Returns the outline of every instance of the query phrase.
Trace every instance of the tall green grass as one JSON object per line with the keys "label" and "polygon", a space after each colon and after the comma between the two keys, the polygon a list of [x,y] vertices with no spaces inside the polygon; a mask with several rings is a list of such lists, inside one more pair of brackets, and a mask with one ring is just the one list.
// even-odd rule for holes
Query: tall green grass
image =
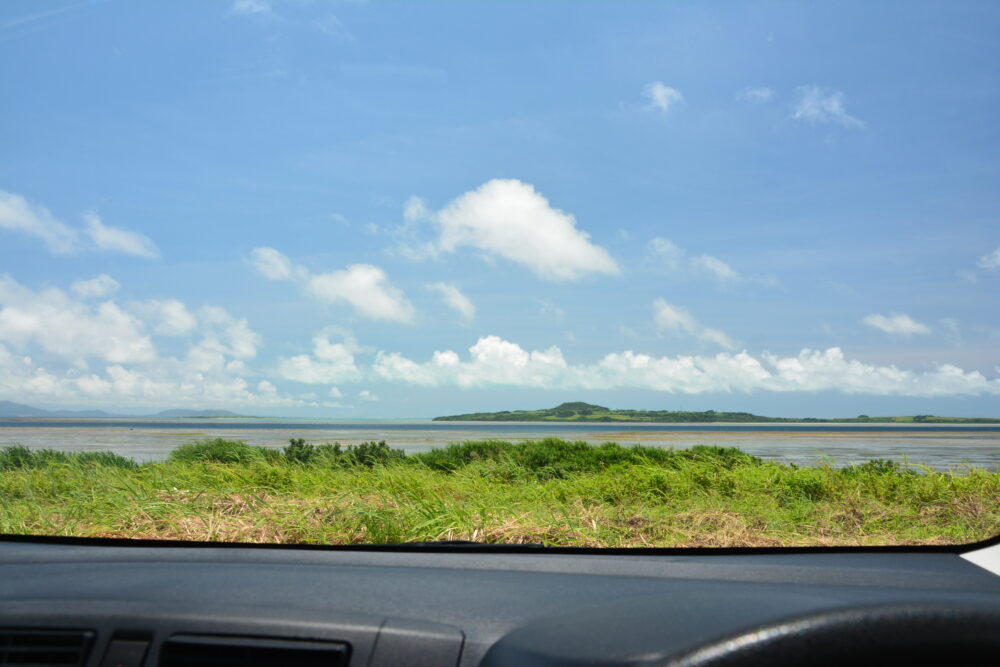
{"label": "tall green grass", "polygon": [[410,456],[379,441],[352,447],[310,444],[296,439],[281,451],[218,439],[178,446],[165,461],[141,464],[110,453],[68,453],[12,447],[0,450],[0,533],[293,543],[351,543],[451,539],[591,546],[744,546],[936,544],[978,541],[1000,532],[1000,474],[975,468],[953,473],[905,469],[890,461],[873,461],[853,467],[799,467],[766,461],[732,448],[696,447],[684,451],[547,439],[517,444],[494,440],[467,442]]}

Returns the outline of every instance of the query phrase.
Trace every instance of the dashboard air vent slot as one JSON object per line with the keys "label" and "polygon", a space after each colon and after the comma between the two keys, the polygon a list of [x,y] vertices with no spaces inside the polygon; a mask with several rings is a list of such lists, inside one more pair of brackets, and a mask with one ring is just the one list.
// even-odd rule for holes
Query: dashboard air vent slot
{"label": "dashboard air vent slot", "polygon": [[0,628],[0,666],[9,667],[78,667],[84,664],[94,633],[83,631],[10,629]]}
{"label": "dashboard air vent slot", "polygon": [[162,644],[159,662],[159,667],[344,667],[348,664],[349,648],[347,644],[335,642],[274,639],[223,636],[175,635]]}

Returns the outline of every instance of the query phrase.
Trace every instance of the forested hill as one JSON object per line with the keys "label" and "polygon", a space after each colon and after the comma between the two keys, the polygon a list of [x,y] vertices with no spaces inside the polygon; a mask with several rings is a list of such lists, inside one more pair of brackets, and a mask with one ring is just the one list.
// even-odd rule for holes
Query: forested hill
{"label": "forested hill", "polygon": [[744,412],[719,412],[711,410],[699,412],[687,411],[675,411],[619,410],[582,402],[567,402],[550,409],[507,411],[487,413],[474,413],[435,417],[434,421],[498,421],[613,422],[705,423],[724,422],[749,422],[772,423],[805,422],[840,423],[1000,423],[1000,419],[978,418],[954,418],[926,415],[875,417],[864,415],[852,418],[836,419],[766,417]]}

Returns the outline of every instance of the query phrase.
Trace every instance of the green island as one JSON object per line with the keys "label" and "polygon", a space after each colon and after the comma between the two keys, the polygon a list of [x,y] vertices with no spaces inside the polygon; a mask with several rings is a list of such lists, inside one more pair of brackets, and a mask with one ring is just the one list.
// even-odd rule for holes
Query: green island
{"label": "green island", "polygon": [[926,415],[900,416],[875,416],[861,415],[851,418],[824,419],[820,418],[786,418],[761,416],[746,412],[688,411],[673,411],[665,410],[653,411],[613,409],[583,402],[565,402],[553,408],[547,409],[473,413],[435,417],[433,421],[492,421],[547,422],[641,422],[674,423],[874,423],[975,424],[1000,424],[1000,418],[961,418]]}
{"label": "green island", "polygon": [[69,453],[12,446],[0,450],[0,533],[11,534],[263,543],[351,544],[463,539],[491,543],[539,543],[552,546],[623,547],[759,547],[970,543],[994,536],[1000,528],[1000,472],[962,466],[947,472],[877,460],[846,467],[802,467],[763,460],[733,448],[698,446],[679,450],[547,439],[520,443],[493,440],[471,441],[410,455],[379,441],[350,446],[308,443],[298,438],[279,450],[219,439],[179,445],[165,461],[142,463],[108,452]]}

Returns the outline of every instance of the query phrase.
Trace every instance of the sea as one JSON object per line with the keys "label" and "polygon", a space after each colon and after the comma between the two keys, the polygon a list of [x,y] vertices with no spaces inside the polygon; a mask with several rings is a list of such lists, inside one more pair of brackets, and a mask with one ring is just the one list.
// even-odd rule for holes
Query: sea
{"label": "sea", "polygon": [[304,438],[307,442],[352,444],[385,440],[390,446],[414,453],[469,440],[492,439],[520,441],[554,437],[597,444],[607,442],[669,448],[688,448],[695,445],[732,446],[765,459],[806,466],[825,464],[840,467],[877,459],[888,459],[913,468],[963,473],[974,467],[1000,472],[1000,424],[987,425],[855,424],[782,423],[778,424],[554,423],[509,422],[439,422],[415,419],[387,420],[284,420],[211,418],[167,420],[105,419],[0,419],[0,448],[12,445],[68,451],[110,451],[143,462],[161,460],[180,444],[216,437],[241,440],[249,444],[280,448],[292,438]]}

